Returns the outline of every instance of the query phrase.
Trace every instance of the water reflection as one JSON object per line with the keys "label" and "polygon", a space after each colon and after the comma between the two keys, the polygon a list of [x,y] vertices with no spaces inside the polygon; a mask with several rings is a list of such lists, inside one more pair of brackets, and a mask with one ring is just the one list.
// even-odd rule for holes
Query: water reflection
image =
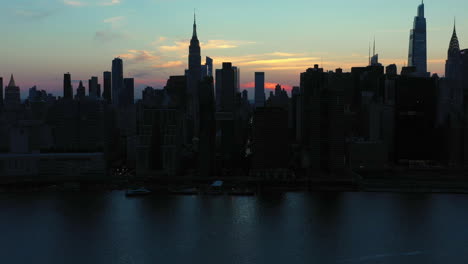
{"label": "water reflection", "polygon": [[386,263],[459,263],[467,258],[468,232],[466,225],[468,221],[468,196],[450,195],[353,193],[320,193],[310,194],[294,193],[253,197],[207,196],[154,196],[138,198],[126,198],[122,192],[77,194],[22,195],[2,194],[0,198],[0,226],[4,227],[0,239],[0,248],[7,253],[2,255],[2,262],[9,263]]}

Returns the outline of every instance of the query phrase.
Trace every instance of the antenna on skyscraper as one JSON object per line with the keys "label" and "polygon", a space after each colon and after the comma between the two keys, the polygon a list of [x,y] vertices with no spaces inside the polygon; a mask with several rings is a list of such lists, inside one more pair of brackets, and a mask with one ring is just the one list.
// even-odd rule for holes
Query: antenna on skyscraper
{"label": "antenna on skyscraper", "polygon": [[377,55],[376,54],[375,49],[375,35],[374,37],[373,50],[373,56]]}
{"label": "antenna on skyscraper", "polygon": [[368,52],[369,54],[368,61],[368,65],[371,65],[371,45],[369,41],[369,48]]}

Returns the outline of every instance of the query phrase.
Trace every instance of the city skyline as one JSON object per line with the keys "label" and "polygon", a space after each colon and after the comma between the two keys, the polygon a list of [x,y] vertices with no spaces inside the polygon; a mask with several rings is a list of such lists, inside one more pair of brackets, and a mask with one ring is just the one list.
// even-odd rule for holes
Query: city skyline
{"label": "city skyline", "polygon": [[[135,93],[138,98],[146,85],[161,89],[170,75],[180,75],[187,68],[186,55],[188,48],[193,10],[184,6],[185,12],[174,12],[174,24],[168,29],[161,29],[156,25],[152,32],[137,37],[139,29],[134,31],[132,37],[121,33],[133,27],[144,29],[147,24],[132,18],[136,10],[141,7],[161,6],[158,12],[180,5],[185,1],[176,1],[158,2],[144,1],[140,7],[134,6],[126,16],[112,16],[101,21],[107,29],[95,31],[94,37],[86,39],[84,34],[92,32],[88,26],[94,23],[92,19],[83,21],[83,25],[75,25],[69,30],[83,28],[82,32],[77,32],[75,37],[56,40],[51,36],[47,37],[62,26],[38,31],[45,33],[38,36],[29,28],[44,26],[58,20],[65,13],[75,10],[84,12],[91,17],[102,17],[120,13],[131,4],[126,1],[113,1],[96,3],[72,1],[54,2],[60,11],[42,12],[30,10],[47,10],[50,1],[42,1],[27,8],[18,7],[28,1],[7,5],[7,9],[11,9],[17,18],[21,20],[15,31],[8,29],[11,37],[4,41],[4,63],[0,62],[0,73],[5,80],[12,72],[24,98],[29,87],[35,86],[62,97],[62,78],[64,73],[71,72],[75,91],[79,81],[86,81],[92,76],[101,76],[102,72],[111,70],[110,60],[120,56],[124,61],[124,75],[135,78]],[[399,17],[405,17],[389,27],[386,20],[387,14],[381,14],[381,20],[386,29],[371,28],[377,25],[359,24],[369,18],[354,17],[354,21],[345,25],[358,26],[362,29],[355,33],[357,37],[348,43],[345,49],[335,35],[345,37],[349,34],[333,23],[323,22],[323,26],[318,26],[314,23],[300,23],[295,19],[273,29],[274,23],[270,26],[261,28],[268,34],[260,36],[243,24],[250,18],[240,19],[221,28],[214,19],[219,18],[220,13],[207,13],[212,9],[204,4],[197,8],[199,37],[201,43],[202,57],[209,56],[214,59],[214,68],[221,68],[222,62],[230,62],[241,68],[241,89],[249,89],[249,97],[253,99],[254,72],[261,71],[266,73],[265,89],[273,89],[277,82],[289,90],[299,82],[299,72],[316,64],[320,64],[328,71],[339,67],[349,72],[352,66],[365,66],[368,59],[367,46],[373,36],[377,39],[377,52],[383,65],[396,63],[399,69],[406,64],[408,49],[407,45],[409,34],[419,1],[415,1],[414,5],[407,2],[400,8]],[[453,20],[448,13],[457,14],[457,10],[436,10],[440,3],[426,2],[426,17],[428,21],[428,70],[443,76],[447,45],[452,32]],[[460,16],[456,24],[459,29],[460,47],[464,49],[464,28],[468,28],[464,19]],[[310,33],[300,44],[294,41],[307,26],[313,31],[321,28],[324,32]],[[359,4],[363,9],[378,10],[378,5],[372,2]],[[318,9],[324,8],[323,14],[333,13],[325,3],[315,3]],[[59,56],[67,46],[74,50],[65,56]],[[135,45],[135,41],[144,43],[151,35],[153,39],[150,44]],[[37,63],[49,55],[46,66]],[[257,25],[265,26],[264,22],[255,17]],[[86,47],[80,46],[79,39],[85,39]],[[233,33],[236,22],[240,33]],[[36,35],[36,41],[23,41],[32,37]],[[20,36],[23,30],[28,30],[29,34]],[[340,21],[344,23],[347,17],[343,15]],[[286,25],[292,26],[294,30],[285,29]],[[148,23],[156,18],[148,17]],[[286,21],[282,17],[278,17],[278,21]],[[348,5],[344,2],[340,10]],[[252,10],[259,8],[256,3]],[[276,42],[271,39],[276,34]],[[278,37],[279,32],[286,37]],[[327,44],[328,50],[322,45]],[[277,12],[274,7],[272,13]],[[232,13],[226,9],[225,13]],[[76,39],[76,43],[69,39]],[[86,49],[86,56],[82,56]]]}

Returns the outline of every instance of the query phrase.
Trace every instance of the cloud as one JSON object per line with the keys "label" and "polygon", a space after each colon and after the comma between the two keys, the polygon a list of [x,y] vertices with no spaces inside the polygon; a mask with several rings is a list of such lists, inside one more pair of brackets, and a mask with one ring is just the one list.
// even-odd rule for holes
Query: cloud
{"label": "cloud", "polygon": [[121,39],[126,38],[126,35],[121,33],[110,30],[100,30],[95,33],[94,39],[103,42],[107,42]]}
{"label": "cloud", "polygon": [[285,65],[293,63],[297,63],[302,62],[300,63],[307,62],[311,62],[317,60],[318,60],[318,58],[312,57],[305,57],[301,58],[294,58],[278,59],[274,59],[256,60],[242,63],[242,65]]}
{"label": "cloud", "polygon": [[65,0],[63,1],[65,5],[76,7],[84,6],[88,4],[85,3],[80,1],[70,0]]}
{"label": "cloud", "polygon": [[126,17],[122,16],[117,16],[109,18],[103,20],[104,23],[109,24],[114,28],[121,26],[121,23],[125,21]]}
{"label": "cloud", "polygon": [[39,11],[41,10],[30,10],[20,9],[15,11],[15,15],[18,17],[31,21],[37,21],[42,20],[54,14],[56,12],[52,10]]}
{"label": "cloud", "polygon": [[208,42],[204,43],[202,41],[201,46],[204,49],[210,50],[211,49],[229,49],[236,48],[242,45],[254,44],[256,42],[242,41],[241,41],[221,40],[208,40]]}
{"label": "cloud", "polygon": [[172,52],[184,50],[188,50],[189,45],[189,41],[176,41],[175,40],[174,45],[164,45],[159,47],[159,50],[166,52]]}
{"label": "cloud", "polygon": [[103,22],[106,23],[112,23],[110,24],[115,23],[123,20],[126,18],[123,16],[115,16],[117,17],[112,17],[104,20]]}
{"label": "cloud", "polygon": [[[254,44],[255,42],[246,41],[226,40],[209,40],[205,43],[206,42],[201,42],[200,45],[203,50],[226,49],[231,49],[236,48],[242,45]],[[170,52],[185,51],[188,49],[190,41],[188,40],[182,40],[180,41],[174,41],[173,45],[164,45],[159,47],[160,51]]]}
{"label": "cloud", "polygon": [[107,0],[96,3],[89,1],[70,0],[63,0],[63,3],[68,6],[77,7],[92,5],[95,6],[112,6],[117,5],[121,3],[121,0]]}
{"label": "cloud", "polygon": [[272,52],[274,53],[270,53],[264,54],[270,56],[285,57],[289,57],[302,56],[305,54],[303,53],[295,53],[279,52]]}
{"label": "cloud", "polygon": [[120,4],[122,2],[119,0],[111,0],[107,2],[103,2],[99,3],[99,5],[104,6],[111,6]]}
{"label": "cloud", "polygon": [[151,43],[153,45],[159,45],[159,44],[164,42],[169,38],[162,36],[160,36],[160,37],[156,39],[156,40]]}
{"label": "cloud", "polygon": [[132,60],[134,62],[141,62],[152,61],[160,59],[160,57],[153,54],[152,52],[144,50],[128,50],[128,53],[118,55],[118,57],[120,57],[128,60]]}
{"label": "cloud", "polygon": [[185,64],[181,61],[169,61],[167,62],[162,64],[156,65],[151,66],[154,68],[175,68],[183,66]]}

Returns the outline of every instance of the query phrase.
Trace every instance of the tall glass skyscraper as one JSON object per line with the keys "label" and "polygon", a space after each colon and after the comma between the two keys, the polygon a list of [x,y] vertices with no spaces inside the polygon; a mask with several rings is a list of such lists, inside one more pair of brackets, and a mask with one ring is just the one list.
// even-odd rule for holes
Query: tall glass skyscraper
{"label": "tall glass skyscraper", "polygon": [[263,72],[255,72],[255,107],[264,107],[265,105],[265,73]]}
{"label": "tall glass skyscraper", "polygon": [[424,13],[424,3],[422,2],[418,9],[418,13],[414,20],[413,28],[410,33],[409,51],[408,60],[408,66],[416,67],[416,72],[418,76],[428,76],[427,67],[427,42],[426,19]]}
{"label": "tall glass skyscraper", "polygon": [[120,105],[121,95],[124,89],[123,67],[123,63],[122,59],[118,58],[115,58],[112,62],[112,72],[111,76],[112,80],[112,102],[113,104],[118,106]]}

